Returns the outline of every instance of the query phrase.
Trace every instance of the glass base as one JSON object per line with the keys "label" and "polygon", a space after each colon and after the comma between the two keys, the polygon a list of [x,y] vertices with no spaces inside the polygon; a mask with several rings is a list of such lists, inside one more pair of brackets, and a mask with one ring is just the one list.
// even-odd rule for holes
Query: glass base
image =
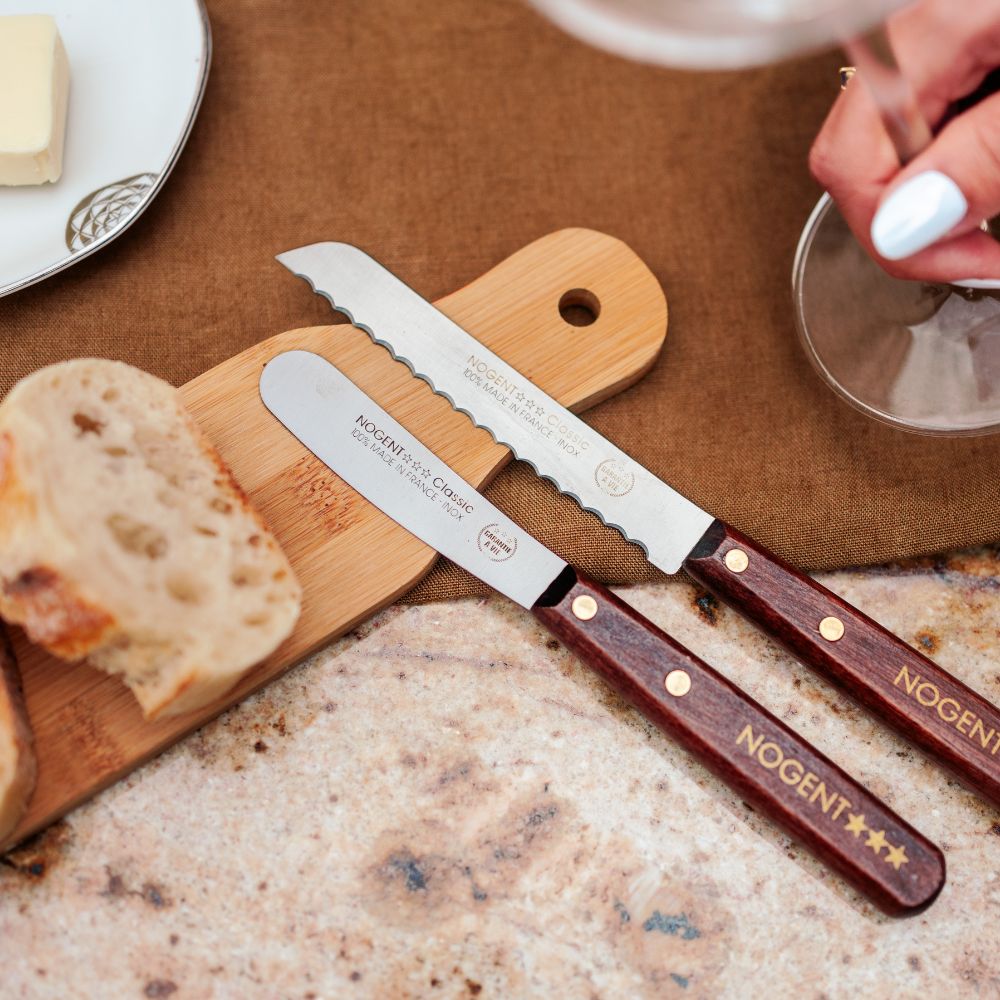
{"label": "glass base", "polygon": [[895,279],[885,273],[857,242],[833,201],[824,194],[806,225],[798,248],[793,275],[796,321],[807,354],[826,383],[850,404],[874,418],[911,432],[945,435],[985,434],[1000,431],[1000,293]]}

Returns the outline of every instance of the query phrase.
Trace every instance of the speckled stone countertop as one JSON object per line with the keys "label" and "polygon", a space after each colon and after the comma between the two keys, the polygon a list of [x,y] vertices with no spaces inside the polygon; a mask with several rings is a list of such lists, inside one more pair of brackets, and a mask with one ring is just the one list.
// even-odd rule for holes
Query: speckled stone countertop
{"label": "speckled stone countertop", "polygon": [[[692,586],[677,582],[627,590],[630,600],[858,777],[946,851],[950,881],[938,901],[920,917],[886,919],[612,695],[522,611],[502,599],[392,608],[76,812],[0,864],[0,995],[4,997],[330,998],[335,997],[938,997],[999,997],[1000,814]],[[829,574],[823,580],[994,701],[1000,700],[1000,554],[978,551],[901,567]]]}

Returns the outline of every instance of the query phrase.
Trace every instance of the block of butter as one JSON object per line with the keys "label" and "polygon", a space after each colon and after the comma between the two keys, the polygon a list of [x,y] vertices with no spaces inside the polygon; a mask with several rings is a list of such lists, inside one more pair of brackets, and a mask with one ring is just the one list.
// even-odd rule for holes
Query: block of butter
{"label": "block of butter", "polygon": [[35,185],[58,180],[61,175],[69,83],[68,61],[55,21],[48,15],[0,15],[0,185]]}

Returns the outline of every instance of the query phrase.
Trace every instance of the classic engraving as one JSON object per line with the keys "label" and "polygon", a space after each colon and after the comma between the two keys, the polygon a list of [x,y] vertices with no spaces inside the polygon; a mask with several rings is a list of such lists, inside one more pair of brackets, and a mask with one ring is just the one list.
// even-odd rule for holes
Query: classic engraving
{"label": "classic engraving", "polygon": [[630,493],[635,484],[635,475],[616,459],[605,459],[596,468],[594,476],[596,483],[602,491],[613,497],[622,497]]}
{"label": "classic engraving", "polygon": [[432,480],[432,484],[435,488],[440,490],[443,496],[449,500],[455,505],[466,512],[471,513],[474,509],[473,505],[467,500],[460,496],[443,477],[435,476]]}
{"label": "classic engraving", "polygon": [[467,363],[470,369],[486,381],[497,386],[498,390],[502,393],[509,395],[520,390],[518,384],[510,380],[502,373],[490,367],[488,363],[480,360],[473,354],[469,358]]}
{"label": "classic engraving", "polygon": [[812,806],[816,808],[833,822],[839,822],[846,810],[847,819],[840,825],[856,839],[867,833],[864,846],[880,857],[883,848],[887,849],[883,860],[898,870],[909,861],[903,845],[895,846],[886,838],[884,829],[876,830],[866,824],[864,813],[852,813],[853,804],[835,788],[831,788],[799,760],[786,754],[776,742],[766,739],[764,732],[755,733],[752,725],[747,724],[736,739],[737,746],[745,745],[746,751],[761,767],[774,772],[783,783],[791,787]]}
{"label": "classic engraving", "polygon": [[465,514],[473,512],[474,508],[471,502],[459,493],[445,477],[434,474],[435,470],[422,462],[407,449],[407,445],[395,439],[375,422],[361,413],[355,419],[351,437],[398,474],[406,485],[418,492],[429,501],[435,504],[456,523],[461,522]]}
{"label": "classic engraving", "polygon": [[1000,731],[993,727],[988,727],[980,716],[965,708],[954,698],[947,696],[942,697],[941,692],[935,684],[922,678],[921,674],[911,674],[907,667],[903,665],[894,681],[894,685],[902,689],[923,707],[934,710],[943,721],[954,728],[976,746],[995,756],[1000,748]]}
{"label": "classic engraving", "polygon": [[371,435],[374,440],[380,443],[389,451],[398,456],[403,454],[404,446],[398,443],[377,426],[373,421],[369,420],[363,415],[359,415],[356,419],[355,424],[360,426],[367,433]]}
{"label": "classic engraving", "polygon": [[495,562],[502,562],[511,558],[517,550],[517,539],[509,532],[496,523],[491,523],[482,528],[478,536],[478,546],[481,552]]}
{"label": "classic engraving", "polygon": [[583,429],[573,426],[565,414],[547,411],[544,394],[530,382],[521,383],[512,379],[479,356],[472,354],[467,359],[463,377],[475,387],[492,398],[495,403],[506,410],[538,435],[550,441],[570,457],[580,457],[589,447],[591,442],[584,436]]}

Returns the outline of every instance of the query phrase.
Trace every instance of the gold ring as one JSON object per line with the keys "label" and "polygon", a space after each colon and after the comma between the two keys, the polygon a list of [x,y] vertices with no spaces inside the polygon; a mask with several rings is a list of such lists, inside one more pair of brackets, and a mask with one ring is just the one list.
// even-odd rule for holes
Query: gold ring
{"label": "gold ring", "polygon": [[855,66],[844,66],[839,69],[840,87],[842,91],[846,89],[850,81],[857,71]]}

